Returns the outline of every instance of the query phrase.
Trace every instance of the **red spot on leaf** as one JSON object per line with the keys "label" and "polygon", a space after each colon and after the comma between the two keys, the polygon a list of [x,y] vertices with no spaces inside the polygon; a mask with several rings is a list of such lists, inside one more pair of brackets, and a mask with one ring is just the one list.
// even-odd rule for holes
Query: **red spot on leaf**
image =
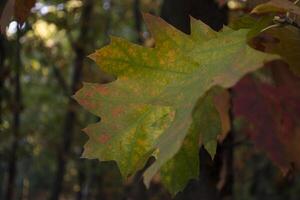
{"label": "red spot on leaf", "polygon": [[99,136],[98,140],[101,144],[105,144],[106,143],[110,140],[111,136],[106,134],[103,134]]}
{"label": "red spot on leaf", "polygon": [[92,97],[93,95],[93,91],[91,90],[87,90],[85,93],[85,97]]}
{"label": "red spot on leaf", "polygon": [[122,107],[117,107],[112,110],[112,116],[114,117],[118,117],[122,112],[123,114],[124,110]]}
{"label": "red spot on leaf", "polygon": [[78,103],[84,107],[88,109],[89,109],[93,110],[98,108],[100,106],[98,105],[97,105],[89,100],[87,99],[77,99]]}
{"label": "red spot on leaf", "polygon": [[110,90],[106,87],[108,86],[102,85],[98,87],[97,86],[96,91],[103,95],[108,95],[109,91]]}

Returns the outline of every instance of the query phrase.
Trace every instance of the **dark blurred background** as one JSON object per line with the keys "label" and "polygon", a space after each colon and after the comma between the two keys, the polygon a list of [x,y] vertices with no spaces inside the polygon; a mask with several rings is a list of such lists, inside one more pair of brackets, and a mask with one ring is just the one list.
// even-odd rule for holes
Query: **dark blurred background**
{"label": "dark blurred background", "polygon": [[[227,1],[197,0],[38,0],[32,9],[31,14],[24,24],[19,24],[15,21],[10,23],[5,34],[0,34],[0,199],[11,200],[75,199],[80,200],[167,200],[172,198],[162,186],[158,177],[154,179],[149,190],[145,189],[139,174],[123,183],[115,162],[100,163],[99,161],[80,158],[83,146],[88,137],[80,130],[99,119],[85,111],[70,98],[81,86],[82,81],[104,83],[114,79],[104,73],[86,56],[109,43],[109,35],[121,36],[133,42],[152,47],[154,42],[142,21],[141,11],[160,16],[183,32],[189,33],[189,15],[202,20],[216,30],[221,29],[223,25],[248,12],[260,0],[231,0]],[[235,139],[229,137],[218,149],[218,155],[213,162],[204,149],[199,150],[201,161],[199,181],[191,181],[184,191],[176,196],[175,199],[188,199],[213,200],[217,199],[300,200],[300,176],[285,176],[268,160],[264,154],[255,150],[242,134],[236,133]],[[1,0],[0,11],[7,1]]]}

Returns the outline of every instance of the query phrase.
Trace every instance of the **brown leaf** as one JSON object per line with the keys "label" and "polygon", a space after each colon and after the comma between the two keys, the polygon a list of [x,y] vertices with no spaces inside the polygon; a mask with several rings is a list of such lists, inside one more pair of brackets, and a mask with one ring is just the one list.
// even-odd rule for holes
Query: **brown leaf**
{"label": "brown leaf", "polygon": [[270,29],[265,32],[267,34],[276,39],[272,41],[264,41],[263,44],[265,47],[265,52],[277,54],[281,56],[289,65],[290,69],[297,75],[300,76],[300,66],[299,62],[300,54],[300,32],[298,28],[291,26],[287,26],[283,27],[279,27]]}
{"label": "brown leaf", "polygon": [[228,91],[229,90],[222,90],[213,97],[213,101],[218,112],[220,116],[222,128],[222,131],[218,137],[219,142],[220,141],[223,141],[227,135],[227,134],[230,130],[230,118],[229,114],[230,104],[230,95]]}
{"label": "brown leaf", "polygon": [[273,12],[282,13],[289,12],[298,15],[300,15],[300,7],[299,7],[292,2],[287,0],[270,0],[269,2],[256,6],[252,11],[252,13],[261,14]]}

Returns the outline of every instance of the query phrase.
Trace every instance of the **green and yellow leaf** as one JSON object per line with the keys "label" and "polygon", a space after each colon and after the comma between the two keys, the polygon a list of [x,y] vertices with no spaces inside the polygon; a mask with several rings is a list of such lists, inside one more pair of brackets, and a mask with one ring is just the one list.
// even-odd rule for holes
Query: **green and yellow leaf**
{"label": "green and yellow leaf", "polygon": [[[102,161],[112,160],[116,161],[124,178],[133,174],[143,167],[150,156],[154,156],[157,160],[144,172],[144,183],[149,186],[152,177],[159,171],[167,188],[174,194],[182,189],[189,179],[198,177],[198,157],[199,139],[213,156],[218,136],[226,126],[222,125],[224,116],[213,102],[213,98],[205,96],[216,86],[227,88],[231,87],[246,74],[262,67],[265,62],[278,58],[277,56],[267,54],[254,50],[247,45],[247,36],[248,30],[244,29],[236,31],[227,28],[218,33],[199,21],[191,18],[191,34],[187,35],[179,31],[159,18],[146,14],[144,17],[148,27],[155,40],[155,48],[148,48],[133,44],[123,39],[112,37],[110,44],[90,56],[104,71],[117,77],[116,81],[104,85],[96,84],[84,84],[83,88],[76,93],[75,98],[81,105],[96,115],[101,117],[101,122],[89,126],[84,131],[91,137],[85,147],[83,156],[87,158],[96,158]],[[193,161],[192,165],[185,165]],[[180,164],[184,159],[186,163]]]}

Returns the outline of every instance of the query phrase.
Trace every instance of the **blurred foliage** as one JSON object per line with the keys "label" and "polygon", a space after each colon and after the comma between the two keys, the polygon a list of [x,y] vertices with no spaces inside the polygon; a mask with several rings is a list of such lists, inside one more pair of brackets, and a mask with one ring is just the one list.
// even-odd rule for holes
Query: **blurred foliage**
{"label": "blurred foliage", "polygon": [[[84,1],[74,0],[65,1],[61,0],[52,1],[38,1],[32,11],[33,12],[22,27],[20,42],[22,46],[21,54],[22,66],[21,78],[22,92],[21,134],[19,142],[18,159],[16,197],[26,199],[26,193],[30,199],[44,199],[50,195],[56,168],[56,158],[57,150],[62,140],[61,135],[68,99],[70,98],[70,91],[65,91],[59,79],[62,79],[67,89],[70,87],[71,81],[72,66],[74,62],[74,55],[73,46],[79,35],[80,29],[79,25],[81,17],[81,11]],[[117,199],[113,197],[123,194],[118,170],[113,163],[100,165],[98,161],[80,159],[81,149],[87,138],[81,131],[85,124],[97,121],[95,117],[80,109],[78,112],[74,142],[72,146],[72,156],[68,163],[65,178],[64,196],[71,198],[81,189],[77,182],[80,171],[84,171],[86,177],[85,184],[85,193],[95,198],[103,195],[110,199]],[[116,1],[104,0],[95,2],[94,9],[92,14],[92,31],[88,31],[88,41],[81,41],[90,54],[95,49],[104,45],[109,41],[108,34],[119,35],[136,42],[137,34],[134,27],[133,6],[133,1]],[[8,159],[11,146],[12,117],[11,113],[14,83],[12,79],[12,71],[4,80],[5,86],[1,92],[6,97],[0,101],[3,109],[1,124],[0,145],[1,171],[0,175],[2,188],[0,199],[5,190],[5,182],[7,178]],[[9,70],[13,70],[15,55],[15,48],[17,36],[17,23],[13,20],[7,29],[7,38],[5,42],[6,58],[4,64]],[[112,77],[98,72],[97,68],[87,57],[84,61],[84,70],[83,81],[96,82],[104,82]],[[159,13],[160,2],[151,0],[141,3],[142,9],[148,12]]]}

